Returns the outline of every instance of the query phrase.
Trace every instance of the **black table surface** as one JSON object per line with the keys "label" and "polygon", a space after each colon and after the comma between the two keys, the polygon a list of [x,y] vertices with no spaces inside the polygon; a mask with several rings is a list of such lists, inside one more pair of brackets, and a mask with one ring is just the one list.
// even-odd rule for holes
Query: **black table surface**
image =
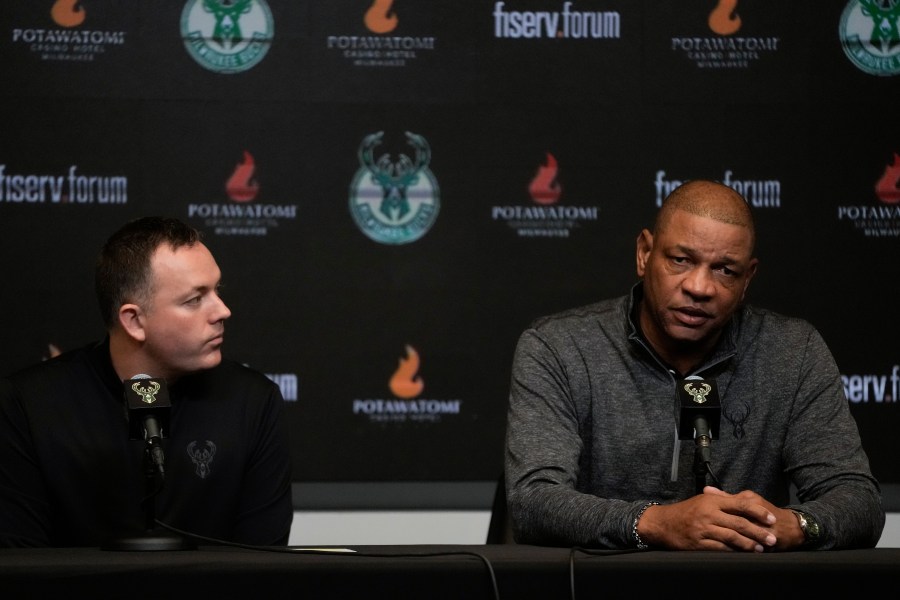
{"label": "black table surface", "polygon": [[900,589],[900,548],[753,554],[717,552],[605,551],[507,544],[503,545],[410,545],[352,546],[353,553],[316,552],[295,547],[273,549],[202,546],[190,550],[127,551],[81,548],[0,549],[0,594],[4,598],[96,597],[101,598],[247,598],[253,600],[277,596],[335,598],[468,598],[636,598],[658,593],[661,598],[719,595],[729,598],[800,598],[829,592],[829,597],[852,597],[871,593],[894,598]]}

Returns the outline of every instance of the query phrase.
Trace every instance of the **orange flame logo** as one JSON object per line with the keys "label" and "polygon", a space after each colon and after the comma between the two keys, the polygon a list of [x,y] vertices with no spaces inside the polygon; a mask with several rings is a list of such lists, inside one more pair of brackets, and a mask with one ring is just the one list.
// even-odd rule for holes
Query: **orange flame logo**
{"label": "orange flame logo", "polygon": [[364,22],[367,28],[374,33],[386,33],[394,30],[398,23],[398,18],[391,8],[394,0],[374,0],[372,4],[365,14],[364,18]]}
{"label": "orange flame logo", "polygon": [[557,173],[557,162],[553,154],[547,153],[547,157],[546,166],[540,166],[536,175],[530,183],[529,188],[529,192],[534,202],[538,204],[552,204],[558,201],[561,194],[561,185],[555,180]]}
{"label": "orange flame logo", "polygon": [[252,180],[255,170],[255,165],[254,160],[251,154],[245,150],[244,155],[243,162],[237,164],[234,171],[226,183],[226,193],[233,200],[237,202],[247,202],[253,200],[256,196],[260,187],[257,182]]}
{"label": "orange flame logo", "polygon": [[63,27],[74,27],[80,25],[84,22],[86,15],[84,10],[81,6],[77,6],[81,0],[56,0],[50,11],[52,19],[59,25]]}
{"label": "orange flame logo", "polygon": [[875,185],[875,191],[880,200],[889,204],[895,204],[900,203],[900,154],[894,152],[893,162],[885,168],[884,172]]}
{"label": "orange flame logo", "polygon": [[420,394],[424,388],[424,383],[420,377],[416,375],[420,363],[418,354],[412,346],[406,345],[405,349],[407,357],[399,359],[399,367],[390,379],[389,386],[392,393],[399,398],[406,399],[412,398]]}
{"label": "orange flame logo", "polygon": [[739,30],[742,22],[740,16],[736,14],[735,10],[737,6],[738,0],[719,0],[717,5],[711,12],[708,19],[708,26],[714,32],[721,35],[731,35]]}

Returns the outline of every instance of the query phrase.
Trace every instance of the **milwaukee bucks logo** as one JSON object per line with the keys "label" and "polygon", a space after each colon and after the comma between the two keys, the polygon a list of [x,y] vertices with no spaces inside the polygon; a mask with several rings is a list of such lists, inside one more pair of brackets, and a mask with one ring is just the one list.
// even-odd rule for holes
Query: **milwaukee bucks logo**
{"label": "milwaukee bucks logo", "polygon": [[360,168],[355,175],[350,187],[350,211],[358,227],[369,237],[377,242],[385,244],[403,244],[417,240],[427,232],[436,220],[439,209],[439,190],[434,176],[428,167],[431,156],[430,146],[423,136],[410,132],[406,132],[407,141],[414,150],[413,157],[401,153],[395,161],[388,153],[375,157],[375,149],[382,142],[383,131],[365,136],[358,150]]}
{"label": "milwaukee bucks logo", "polygon": [[260,62],[269,50],[274,36],[274,22],[269,8],[264,0],[188,0],[182,11],[181,22],[181,31],[186,49],[193,59],[203,67],[219,73],[236,73],[250,69]]}
{"label": "milwaukee bucks logo", "polygon": [[892,76],[900,73],[900,0],[851,0],[846,6],[842,15],[839,29],[843,51],[855,66],[866,73],[882,76]]}

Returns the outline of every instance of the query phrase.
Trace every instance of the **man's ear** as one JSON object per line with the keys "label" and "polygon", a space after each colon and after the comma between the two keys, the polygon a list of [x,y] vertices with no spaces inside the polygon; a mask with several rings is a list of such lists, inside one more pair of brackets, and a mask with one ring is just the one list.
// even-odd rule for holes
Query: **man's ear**
{"label": "man's ear", "polygon": [[750,262],[747,273],[747,276],[744,282],[744,288],[741,297],[742,302],[745,297],[751,281],[757,272],[758,268],[758,258],[753,258]]}
{"label": "man's ear", "polygon": [[646,269],[648,258],[653,246],[653,234],[647,229],[643,229],[638,236],[636,242],[636,268],[638,277],[643,277]]}
{"label": "man's ear", "polygon": [[144,315],[141,307],[135,304],[123,304],[120,308],[118,314],[119,322],[123,330],[132,338],[137,341],[145,341],[144,320]]}

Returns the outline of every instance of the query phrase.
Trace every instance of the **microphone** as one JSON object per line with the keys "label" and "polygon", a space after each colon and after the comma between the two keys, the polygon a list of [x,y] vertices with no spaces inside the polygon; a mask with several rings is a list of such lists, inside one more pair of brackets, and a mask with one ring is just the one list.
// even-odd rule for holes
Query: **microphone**
{"label": "microphone", "polygon": [[106,550],[181,550],[196,549],[196,544],[190,539],[179,534],[174,534],[167,530],[168,526],[156,520],[155,498],[162,490],[165,482],[164,471],[164,454],[161,441],[168,433],[171,404],[165,379],[143,374],[138,374],[123,382],[130,436],[131,440],[145,440],[143,464],[145,478],[146,494],[141,501],[141,507],[145,513],[145,527],[143,533],[111,540],[100,548]]}
{"label": "microphone", "polygon": [[678,423],[679,439],[684,440],[694,439],[699,444],[699,438],[706,438],[706,444],[711,439],[718,439],[718,432],[720,423],[721,409],[718,392],[715,380],[704,380],[697,376],[693,376],[677,381],[676,387],[680,403],[679,421]]}
{"label": "microphone", "polygon": [[155,378],[145,374],[138,374],[123,383],[128,414],[130,440],[145,440],[149,455],[160,475],[164,474],[164,452],[160,441],[167,436],[171,406],[165,379]]}
{"label": "microphone", "polygon": [[677,381],[676,387],[680,405],[678,424],[679,440],[694,439],[695,443],[694,464],[695,486],[697,493],[701,493],[706,483],[707,472],[712,476],[718,486],[718,482],[710,467],[710,440],[718,438],[721,410],[718,392],[715,380],[707,381],[698,376],[693,376]]}

